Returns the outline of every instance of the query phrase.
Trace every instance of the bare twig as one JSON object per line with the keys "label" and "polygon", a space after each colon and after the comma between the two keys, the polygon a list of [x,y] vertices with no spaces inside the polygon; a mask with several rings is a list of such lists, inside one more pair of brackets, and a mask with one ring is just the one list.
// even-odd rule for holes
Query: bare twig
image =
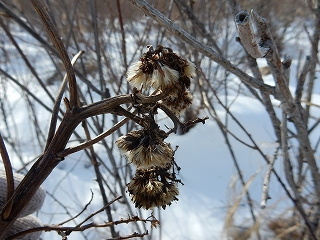
{"label": "bare twig", "polygon": [[270,199],[269,193],[268,195],[269,189],[270,177],[273,169],[274,163],[276,159],[276,157],[275,157],[271,159],[268,165],[267,171],[266,171],[263,183],[262,194],[260,206],[263,210],[266,206],[267,200]]}
{"label": "bare twig", "polygon": [[310,56],[307,56],[305,60],[305,62],[299,76],[295,92],[295,100],[299,102],[301,101],[303,89],[306,78],[306,76],[310,69]]}
{"label": "bare twig", "polygon": [[207,39],[209,44],[213,46],[214,50],[220,55],[223,56],[223,52],[222,51],[218,46],[216,42],[212,37],[212,34],[207,31],[203,23],[201,23],[197,17],[195,15],[193,11],[187,4],[185,0],[175,0],[175,1],[183,10],[191,21],[196,30],[204,37]]}
{"label": "bare twig", "polygon": [[91,203],[93,199],[94,194],[91,189],[91,197],[89,201],[78,214],[65,221],[61,222],[58,224],[56,224],[60,226],[66,224],[68,222],[72,221],[81,215],[88,207]]}
{"label": "bare twig", "polygon": [[5,76],[5,77],[9,79],[17,85],[31,97],[45,109],[49,112],[53,111],[48,107],[48,106],[44,104],[42,100],[41,100],[32,93],[27,87],[22,84],[16,79],[1,68],[0,69],[0,73]]}
{"label": "bare twig", "polygon": [[69,155],[87,148],[97,143],[103,139],[110,135],[122,126],[127,123],[130,119],[128,118],[124,118],[109,129],[106,131],[87,141],[76,146],[67,148],[57,154],[59,157],[63,158]]}
{"label": "bare twig", "polygon": [[[96,158],[96,154],[92,145],[89,148],[91,162],[94,168],[101,194],[105,207],[104,207],[96,213],[102,212],[105,209],[108,219],[109,222],[113,222],[113,217],[112,217],[110,205],[121,198],[121,196],[116,198],[112,201],[109,204],[106,192],[103,185],[102,177],[101,172],[99,168],[99,164]],[[87,122],[86,120],[83,120],[82,125],[84,129],[87,140],[91,139],[90,133],[88,129]],[[111,226],[110,228],[112,236],[113,237],[117,237],[118,233],[115,231],[114,226]],[[93,213],[92,215],[88,216],[85,220],[76,226],[80,226],[94,215]],[[72,232],[68,230],[67,235],[68,235]]]}
{"label": "bare twig", "polygon": [[[61,103],[62,98],[66,87],[66,85],[68,82],[67,74],[66,74],[61,84],[56,98],[55,103],[53,107],[52,112],[49,129],[47,139],[45,150],[48,147],[54,135],[56,128],[57,121],[58,119],[58,115]],[[80,58],[84,53],[85,52],[81,50],[72,58],[71,62],[72,66],[75,64],[79,57]]]}
{"label": "bare twig", "polygon": [[[116,198],[115,199],[108,203],[102,208],[95,212],[91,214],[87,217],[81,222],[76,226],[73,228],[76,229],[80,227],[87,221],[94,216],[110,207],[110,205],[122,198],[122,196],[120,196]],[[70,233],[74,230],[72,229],[69,230],[65,232],[66,235],[70,235]],[[111,225],[110,224],[110,228],[111,226],[114,230],[113,225]],[[113,222],[112,220],[111,222]]]}
{"label": "bare twig", "polygon": [[[66,112],[58,129],[48,148],[32,167],[17,188],[12,197],[6,204],[2,210],[1,215],[2,219],[0,219],[0,239],[5,233],[5,231],[13,222],[32,197],[43,182],[57,165],[63,158],[58,157],[57,153],[61,152],[65,147],[76,127],[85,119],[89,117],[105,113],[109,113],[122,104],[129,103],[133,103],[133,101],[137,101],[140,103],[150,103],[158,101],[160,96],[163,97],[164,93],[147,97],[137,93],[138,99],[133,98],[132,95],[126,95],[118,96],[102,100],[103,101],[98,102],[71,110],[70,108],[69,101],[65,98],[65,104],[67,108]],[[12,221],[4,221],[3,214],[11,205],[13,210],[8,218],[13,219]]]}
{"label": "bare twig", "polygon": [[[48,225],[41,227],[39,227],[20,232],[5,239],[8,240],[12,240],[25,235],[29,233],[40,231],[54,231],[58,232],[63,235],[66,235],[65,232],[72,231],[82,232],[88,229],[95,228],[104,228],[116,225],[129,223],[132,222],[149,222],[153,223],[154,219],[144,219],[137,217],[133,216],[135,217],[130,217],[126,219],[122,219],[117,221],[104,223],[102,224],[90,223],[80,226],[76,227],[65,227],[52,225]],[[129,235],[125,238],[111,238],[114,239],[124,239],[131,238],[135,236],[137,237],[141,237],[148,234],[148,232],[147,231],[144,235],[136,233]]]}

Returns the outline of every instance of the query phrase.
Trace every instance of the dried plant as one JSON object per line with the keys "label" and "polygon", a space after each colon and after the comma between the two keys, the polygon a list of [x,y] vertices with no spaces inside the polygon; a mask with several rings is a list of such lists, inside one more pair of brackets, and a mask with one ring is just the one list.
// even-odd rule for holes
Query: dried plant
{"label": "dried plant", "polygon": [[[318,64],[319,20],[319,1],[297,0],[294,5],[290,0],[265,2],[245,0],[211,1],[203,0],[197,1],[175,0],[163,2],[138,0],[118,1],[91,1],[87,2],[61,2],[48,1],[47,9],[63,37],[62,41],[68,53],[77,52],[83,45],[86,52],[79,60],[81,67],[74,68],[78,83],[84,83],[79,88],[77,98],[70,65],[66,67],[70,81],[71,97],[65,101],[67,112],[56,103],[53,119],[63,120],[60,125],[72,129],[85,118],[87,123],[85,140],[77,131],[63,131],[63,127],[56,128],[52,123],[48,137],[37,124],[39,119],[30,114],[35,127],[37,145],[49,152],[40,158],[50,157],[55,135],[75,133],[73,139],[82,143],[74,147],[65,148],[65,142],[61,141],[56,157],[51,159],[55,164],[68,155],[86,148],[85,152],[95,170],[105,205],[109,203],[108,198],[116,199],[119,194],[123,196],[121,204],[126,204],[128,213],[132,216],[135,211],[142,211],[130,207],[130,198],[138,208],[166,207],[179,198],[178,187],[181,183],[176,175],[179,170],[174,158],[175,149],[167,140],[167,136],[174,132],[182,133],[201,120],[196,119],[199,112],[209,113],[218,126],[229,153],[237,173],[242,186],[241,199],[236,198],[234,208],[229,212],[227,222],[232,224],[236,207],[244,201],[253,222],[252,232],[259,238],[260,208],[267,210],[271,201],[285,196],[293,204],[288,207],[288,218],[294,215],[294,222],[284,220],[282,225],[276,214],[268,226],[281,238],[296,236],[302,239],[319,239],[319,165],[317,159],[320,140],[313,141],[312,135],[318,136],[319,118],[311,112],[317,106],[313,99]],[[50,45],[41,22],[36,14],[28,14],[31,5],[20,1],[8,1],[8,9],[0,3],[3,16],[8,16],[44,46],[55,68],[49,75],[47,81],[54,84],[61,78],[65,64],[57,63],[60,59],[58,51]],[[241,96],[265,109],[265,117],[270,123],[269,133],[274,148],[271,154],[263,149],[258,141],[259,131],[251,131],[245,121],[241,121],[233,111],[232,106]],[[266,169],[263,177],[261,203],[254,201],[251,188],[247,188],[248,179],[241,160],[242,151],[235,147],[235,143],[258,154]],[[288,32],[292,39],[305,33],[309,48],[300,49],[296,76],[290,75],[292,61],[285,53],[287,45],[286,38]],[[0,68],[0,74],[24,90],[31,114],[35,111],[32,103],[38,104],[51,114],[52,107],[45,104],[11,72]],[[4,120],[8,130],[3,138],[25,166],[19,145],[12,141],[14,135],[9,120]],[[19,47],[15,37],[10,38],[10,19],[0,21],[4,31],[29,69],[33,67]],[[164,113],[174,124],[173,129],[161,129],[157,123],[157,116]],[[92,145],[100,141],[108,155],[109,161],[104,161]],[[263,58],[274,82],[270,84],[258,64]],[[105,132],[106,121],[102,114],[107,113],[113,114],[113,122],[117,124]],[[280,186],[282,196],[273,196],[271,180]],[[3,63],[13,61],[11,51],[3,50]],[[43,89],[47,89],[36,71],[30,70]],[[146,232],[145,226],[132,221],[138,232]],[[118,161],[114,146],[118,146],[124,157]],[[110,223],[114,222],[110,208],[105,208]],[[183,59],[169,48],[159,45],[167,42]],[[92,104],[92,98],[97,95],[103,100]],[[115,47],[105,39],[118,39]],[[110,226],[111,235],[116,238],[118,233]],[[193,112],[184,111],[192,103]],[[112,176],[112,185],[108,183],[106,176]],[[99,115],[89,118],[99,108]],[[252,234],[248,228],[243,238]],[[151,223],[157,225],[157,219],[151,218]],[[152,231],[145,237],[152,240]],[[54,101],[51,92],[47,91],[48,96]],[[66,120],[76,123],[71,127]],[[106,135],[111,140],[111,144],[105,140]],[[127,200],[124,188],[130,195]],[[17,14],[24,17],[26,21],[20,19]],[[134,26],[141,22],[142,28]],[[91,139],[90,133],[98,136]],[[308,54],[303,62],[302,55]],[[6,99],[5,92],[0,99]],[[180,119],[188,119],[183,124]],[[76,120],[72,114],[80,118]],[[119,122],[121,116],[126,117]],[[2,112],[8,108],[2,107]]]}
{"label": "dried plant", "polygon": [[[80,106],[79,95],[74,71],[65,48],[57,31],[48,13],[40,1],[32,0],[33,5],[43,22],[67,71],[67,77],[62,84],[62,88],[68,83],[70,98],[63,98],[66,109],[60,123],[56,129],[58,108],[53,111],[49,133],[46,146],[42,155],[32,166],[16,189],[9,185],[7,201],[1,211],[0,230],[2,239],[46,178],[50,175],[54,168],[70,154],[88,148],[92,151],[92,146],[119,129],[126,122],[131,119],[144,129],[131,132],[117,140],[117,145],[130,162],[134,163],[137,167],[137,174],[128,185],[128,190],[136,206],[147,208],[160,207],[164,208],[177,198],[178,192],[177,181],[174,170],[175,165],[174,152],[169,144],[164,142],[168,135],[179,130],[184,131],[185,128],[200,122],[204,123],[205,119],[197,119],[184,123],[180,122],[176,115],[189,106],[192,99],[187,91],[191,82],[190,78],[194,75],[195,68],[192,63],[179,56],[169,48],[159,45],[154,51],[152,47],[141,57],[139,62],[129,67],[127,77],[129,83],[136,87],[141,87],[140,91],[134,88],[132,94],[120,95],[89,104]],[[113,221],[105,225],[83,225],[86,221],[96,214],[110,207],[110,204],[119,199],[119,197],[73,228],[55,227],[48,227],[38,228],[17,234],[12,237],[26,234],[31,231],[57,231],[64,239],[74,231],[82,231],[88,228],[97,227],[110,227],[121,223],[143,221],[151,221],[153,226],[156,221],[153,217],[146,220],[134,217],[119,222]],[[126,117],[123,121],[116,124],[108,131],[92,139],[86,125],[86,119],[102,114],[108,113]],[[65,148],[77,126],[81,123],[84,125],[87,141],[75,147]],[[160,129],[154,117],[160,108],[174,123],[175,127],[167,132]],[[12,169],[9,157],[5,155],[3,159],[6,172],[11,173]],[[143,95],[141,91],[152,87],[155,91],[149,96]],[[129,235],[124,238],[139,237],[146,235],[147,233]],[[130,104],[134,111],[127,110],[120,105]],[[54,106],[59,106],[59,97]],[[3,144],[1,152],[6,152]]]}

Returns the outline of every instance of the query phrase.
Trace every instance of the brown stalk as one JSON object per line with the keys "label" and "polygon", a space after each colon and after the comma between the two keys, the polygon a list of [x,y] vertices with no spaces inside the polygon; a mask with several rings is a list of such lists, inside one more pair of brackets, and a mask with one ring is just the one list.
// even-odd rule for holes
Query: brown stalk
{"label": "brown stalk", "polygon": [[57,31],[55,26],[50,19],[49,15],[45,9],[45,8],[41,2],[37,0],[30,0],[34,7],[37,12],[41,18],[57,50],[58,51],[65,68],[67,72],[69,82],[70,96],[70,104],[71,108],[77,107],[78,105],[77,101],[78,97],[76,81],[75,74],[68,55],[60,37]]}
{"label": "brown stalk", "polygon": [[[11,197],[13,195],[14,189],[14,181],[12,169],[11,162],[4,143],[1,132],[0,134],[0,153],[5,170],[7,183],[7,196],[6,200],[8,201]],[[12,208],[12,204],[8,206],[8,208],[4,211],[3,215],[5,219],[9,216]]]}

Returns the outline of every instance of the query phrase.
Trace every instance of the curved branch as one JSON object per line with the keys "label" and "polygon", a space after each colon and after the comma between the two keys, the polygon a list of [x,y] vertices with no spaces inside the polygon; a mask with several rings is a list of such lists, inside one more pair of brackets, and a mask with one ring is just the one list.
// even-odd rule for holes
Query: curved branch
{"label": "curved branch", "polygon": [[36,0],[30,0],[41,18],[55,46],[58,51],[67,72],[69,82],[70,96],[70,103],[72,108],[78,106],[77,99],[78,101],[78,95],[75,75],[74,71],[67,53],[65,48],[59,35],[57,30],[44,7],[40,1]]}

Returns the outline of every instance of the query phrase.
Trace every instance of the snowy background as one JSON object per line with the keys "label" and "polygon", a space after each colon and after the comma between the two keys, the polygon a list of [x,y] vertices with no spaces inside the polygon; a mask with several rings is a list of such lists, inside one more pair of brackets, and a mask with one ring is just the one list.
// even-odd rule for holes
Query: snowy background
{"label": "snowy background", "polygon": [[[210,116],[205,125],[199,124],[193,128],[185,135],[171,135],[168,140],[173,146],[178,145],[179,149],[176,153],[176,161],[181,168],[179,176],[184,184],[180,189],[179,201],[174,203],[165,210],[161,210],[161,240],[193,240],[200,239],[204,240],[223,239],[224,220],[230,208],[235,202],[236,196],[240,195],[242,188],[224,138],[214,120],[204,109],[199,117]],[[50,175],[43,185],[54,198],[48,195],[42,208],[36,215],[46,224],[53,224],[66,220],[65,212],[55,199],[58,199],[74,214],[80,211],[91,198],[91,191],[95,193],[93,200],[86,212],[91,213],[101,207],[101,202],[93,168],[88,166],[86,156],[81,152],[66,158]],[[261,217],[261,224],[268,220],[269,212],[278,213],[285,212],[291,205],[284,192],[275,179],[271,176],[270,198],[267,209],[263,210],[259,208],[261,198],[262,184],[267,165],[260,155],[254,150],[247,147],[230,137],[233,149],[237,157],[245,180],[247,181],[254,176],[249,188],[254,204],[257,215]],[[235,101],[229,109],[244,126],[267,156],[272,156],[277,146],[268,115],[261,104],[250,96],[239,95],[231,91],[228,97],[230,102]],[[6,96],[13,108],[15,122],[13,131],[14,135],[22,141],[24,157],[30,160],[35,159],[39,151],[37,146],[28,143],[31,132],[30,121],[25,120],[28,116],[26,107],[21,98],[21,90],[12,83],[8,81],[0,91],[2,97]],[[285,50],[293,59],[291,70],[292,79],[296,79],[298,59],[298,51],[309,49],[309,45],[305,45],[305,35],[298,40],[288,36],[287,45]],[[31,74],[19,65],[19,58],[16,65],[12,66],[11,72],[15,76],[19,76],[44,103],[50,103],[45,93],[41,92],[40,88],[29,80]],[[247,205],[244,200],[235,216],[235,225],[242,226],[250,226],[252,222]],[[24,50],[35,62],[39,62],[38,58],[41,54],[37,47],[33,48],[28,44],[23,48],[24,42],[33,42],[27,34],[20,43]],[[249,141],[243,132],[231,119],[229,129],[243,140]],[[15,170],[22,168],[20,160],[9,147],[9,152]],[[42,114],[43,109],[37,111],[41,121],[38,123],[48,128],[49,120],[48,113]],[[62,239],[55,232],[42,233],[42,239]],[[122,225],[115,228],[123,233],[131,233],[130,225]],[[67,238],[71,240],[83,239],[81,233],[73,233]],[[98,230],[86,238],[92,240],[102,238]],[[318,103],[320,90],[317,85],[313,101]],[[222,120],[225,116],[225,111],[217,106],[218,114]],[[125,212],[115,212],[114,217],[123,218],[127,217]],[[280,158],[276,163],[275,167],[281,174],[282,164]],[[273,85],[273,78],[269,75],[264,78],[266,83]],[[5,131],[6,126],[1,118],[0,131]],[[319,109],[313,108],[313,116],[319,116]],[[153,229],[156,239],[160,238],[159,230]],[[258,59],[261,67],[267,65],[263,59]],[[232,81],[234,85],[240,85],[235,77]],[[2,46],[10,50],[10,46],[2,42]],[[57,91],[57,86],[51,86],[53,92]],[[265,239],[268,239],[270,233],[264,233]],[[165,121],[160,121],[160,126],[164,127]],[[145,211],[145,216],[150,215],[151,211]],[[296,82],[291,81],[293,91]],[[315,141],[318,134],[314,132],[313,136]],[[278,101],[273,101],[275,106],[279,105]],[[47,61],[42,61],[45,67]],[[6,81],[1,76],[1,81]]]}

